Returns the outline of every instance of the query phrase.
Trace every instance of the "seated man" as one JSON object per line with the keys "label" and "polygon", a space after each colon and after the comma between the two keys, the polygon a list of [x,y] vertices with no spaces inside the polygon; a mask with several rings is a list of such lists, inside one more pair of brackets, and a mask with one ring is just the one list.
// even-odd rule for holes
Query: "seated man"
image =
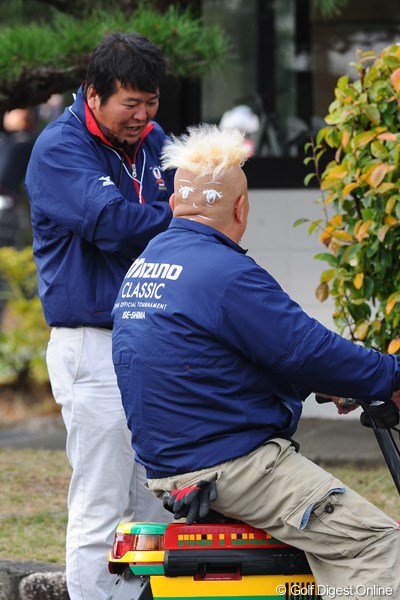
{"label": "seated man", "polygon": [[[400,598],[400,530],[395,522],[327,472],[301,455],[292,439],[302,410],[302,402],[314,389],[324,394],[387,401],[399,386],[399,366],[396,358],[356,345],[329,330],[307,315],[281,288],[275,280],[237,245],[245,232],[249,207],[246,178],[241,168],[249,151],[239,131],[221,131],[213,125],[189,129],[189,134],[166,144],[163,155],[163,168],[177,168],[174,193],[169,201],[175,216],[168,230],[154,238],[128,271],[114,307],[113,360],[137,460],[146,467],[149,488],[160,498],[167,492],[177,499],[177,490],[189,491],[212,481],[211,509],[265,530],[277,538],[305,551],[318,584],[356,590],[357,585],[390,588],[390,598]],[[382,589],[368,598],[383,598]]]}

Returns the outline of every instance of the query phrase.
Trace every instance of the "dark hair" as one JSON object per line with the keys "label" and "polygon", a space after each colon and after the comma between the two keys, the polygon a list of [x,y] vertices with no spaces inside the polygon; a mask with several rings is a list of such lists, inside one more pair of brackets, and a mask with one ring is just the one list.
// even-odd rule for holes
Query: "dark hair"
{"label": "dark hair", "polygon": [[100,43],[93,51],[87,69],[85,87],[85,94],[92,84],[101,99],[101,104],[106,103],[108,99],[116,90],[115,84],[117,79],[124,88],[132,87],[138,90],[151,93],[156,92],[165,77],[166,65],[160,48],[143,35],[135,32],[127,33],[113,32],[106,35]]}

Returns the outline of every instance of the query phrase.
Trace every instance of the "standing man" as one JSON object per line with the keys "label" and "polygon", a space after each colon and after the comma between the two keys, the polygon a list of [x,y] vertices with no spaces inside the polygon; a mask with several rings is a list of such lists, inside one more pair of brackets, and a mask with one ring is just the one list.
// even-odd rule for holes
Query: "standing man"
{"label": "standing man", "polygon": [[66,549],[67,584],[71,600],[105,600],[113,582],[107,571],[107,555],[115,527],[121,519],[146,520],[169,520],[162,506],[141,484],[144,478],[141,466],[134,463],[128,431],[111,358],[112,307],[123,277],[132,262],[154,236],[168,227],[171,217],[168,200],[173,188],[173,171],[161,171],[159,154],[167,135],[154,120],[159,104],[159,87],[165,75],[165,62],[158,47],[138,33],[109,33],[94,50],[88,66],[86,80],[78,91],[74,103],[57,119],[46,127],[35,144],[27,171],[26,186],[31,205],[34,256],[37,268],[39,292],[47,322],[52,328],[47,354],[47,363],[54,397],[61,408],[67,431],[67,453],[72,469],[68,500],[69,514]]}
{"label": "standing man", "polygon": [[[238,130],[221,131],[212,125],[189,129],[189,135],[168,143],[163,153],[163,167],[177,168],[174,193],[170,202],[175,216],[168,230],[155,238],[128,271],[116,302],[113,337],[113,359],[137,459],[146,467],[149,489],[164,499],[174,512],[193,518],[193,508],[203,517],[203,501],[219,512],[269,532],[274,537],[305,551],[318,583],[338,590],[365,587],[379,590],[367,598],[400,598],[400,529],[395,522],[327,472],[301,455],[293,439],[304,400],[314,389],[324,394],[385,401],[396,400],[400,385],[398,359],[351,343],[310,318],[281,288],[271,275],[249,258],[239,244],[246,229],[249,206],[246,176],[240,167],[250,151]],[[157,297],[143,303],[139,295],[151,285]],[[388,589],[388,595],[378,595],[381,589]]]}

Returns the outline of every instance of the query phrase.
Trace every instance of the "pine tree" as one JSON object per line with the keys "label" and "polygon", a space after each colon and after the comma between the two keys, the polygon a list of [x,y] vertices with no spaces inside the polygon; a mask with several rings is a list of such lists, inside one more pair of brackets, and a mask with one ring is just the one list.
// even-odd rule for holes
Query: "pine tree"
{"label": "pine tree", "polygon": [[183,1],[173,2],[149,0],[139,2],[127,0],[14,0],[7,9],[5,5],[0,30],[0,114],[13,108],[34,105],[44,102],[54,93],[61,93],[76,89],[84,78],[87,64],[91,51],[108,31],[137,31],[145,35],[162,48],[167,62],[168,72],[175,77],[197,78],[221,66],[229,48],[228,39],[220,29],[203,25],[200,17],[196,15],[197,2]]}

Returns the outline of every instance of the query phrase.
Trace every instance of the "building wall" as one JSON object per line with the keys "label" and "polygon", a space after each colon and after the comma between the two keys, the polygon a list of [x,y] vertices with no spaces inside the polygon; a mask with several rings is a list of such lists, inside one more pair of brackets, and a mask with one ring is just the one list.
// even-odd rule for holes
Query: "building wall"
{"label": "building wall", "polygon": [[[286,292],[311,316],[317,319],[327,327],[335,331],[332,315],[334,302],[328,298],[323,304],[316,299],[315,290],[318,285],[321,272],[329,267],[326,262],[313,259],[314,255],[325,250],[319,242],[317,234],[308,235],[308,225],[304,224],[294,228],[293,224],[298,218],[306,217],[312,220],[321,217],[321,206],[315,203],[319,200],[319,190],[293,190],[277,189],[275,190],[249,190],[250,209],[248,227],[241,244],[255,260],[275,277]],[[313,395],[305,401],[303,416],[308,417],[335,418],[358,418],[358,411],[345,417],[337,414],[336,408],[331,405],[317,405]]]}

